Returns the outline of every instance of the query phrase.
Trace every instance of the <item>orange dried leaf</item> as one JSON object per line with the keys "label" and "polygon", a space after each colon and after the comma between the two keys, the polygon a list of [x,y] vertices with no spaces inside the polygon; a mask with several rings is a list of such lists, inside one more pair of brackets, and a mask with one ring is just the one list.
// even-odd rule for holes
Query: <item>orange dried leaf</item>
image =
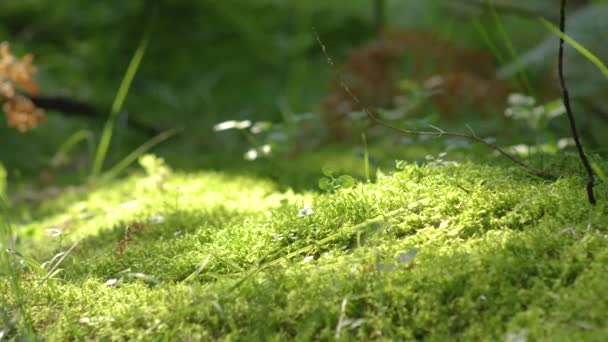
{"label": "orange dried leaf", "polygon": [[32,129],[45,120],[45,114],[43,110],[36,107],[32,101],[26,97],[18,94],[15,88],[17,86],[30,95],[36,95],[39,89],[38,85],[34,78],[37,69],[32,63],[34,58],[32,54],[28,54],[19,60],[12,55],[9,44],[3,41],[0,45],[0,101],[4,101],[3,109],[7,117],[8,125],[22,132]]}
{"label": "orange dried leaf", "polygon": [[44,111],[36,107],[31,100],[25,97],[17,95],[12,98],[8,99],[3,106],[3,108],[7,117],[8,125],[22,132],[27,131],[35,127],[46,119]]}

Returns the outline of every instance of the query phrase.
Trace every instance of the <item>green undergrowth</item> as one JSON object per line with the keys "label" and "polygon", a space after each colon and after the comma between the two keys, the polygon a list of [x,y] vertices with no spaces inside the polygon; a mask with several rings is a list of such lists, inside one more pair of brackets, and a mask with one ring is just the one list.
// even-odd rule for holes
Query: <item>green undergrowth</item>
{"label": "green undergrowth", "polygon": [[[386,170],[375,182],[327,193],[317,191],[293,192],[268,179],[211,172],[135,175],[92,190],[72,190],[36,209],[29,222],[13,222],[19,252],[36,260],[46,260],[78,243],[60,265],[61,272],[44,282],[34,270],[24,266],[19,277],[23,296],[18,298],[5,277],[0,283],[0,299],[6,304],[2,313],[5,335],[14,336],[29,320],[36,335],[52,340],[270,340],[500,340],[519,338],[556,341],[600,340],[608,334],[608,236],[607,185],[597,186],[598,206],[590,207],[585,198],[583,177],[569,175],[552,182],[538,179],[506,164],[483,165],[470,162],[455,164],[436,160],[425,163],[398,163],[398,169]],[[18,306],[22,304],[21,323],[13,322]],[[562,167],[576,169],[576,158]],[[61,229],[62,235],[52,237],[53,229]]]}

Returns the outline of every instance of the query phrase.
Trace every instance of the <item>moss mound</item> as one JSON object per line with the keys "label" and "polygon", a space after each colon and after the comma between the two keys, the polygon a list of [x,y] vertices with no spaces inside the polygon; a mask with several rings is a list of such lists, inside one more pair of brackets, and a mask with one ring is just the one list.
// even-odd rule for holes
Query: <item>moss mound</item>
{"label": "moss mound", "polygon": [[[309,192],[296,193],[266,179],[209,172],[171,174],[159,180],[154,174],[134,176],[90,192],[70,192],[38,209],[31,223],[17,227],[20,252],[37,260],[49,260],[58,252],[74,247],[57,268],[63,271],[43,280],[44,273],[25,266],[19,276],[20,296],[10,281],[0,281],[0,298],[6,303],[3,315],[21,306],[25,321],[31,323],[34,333],[47,339],[154,340],[370,340],[524,340],[600,340],[608,334],[608,301],[604,295],[608,287],[608,210],[605,183],[597,188],[601,203],[593,208],[587,204],[581,178],[569,175],[554,182],[541,181],[509,167],[443,163],[399,163],[399,168],[373,182],[329,193]],[[51,237],[44,234],[51,228],[61,229],[62,235]],[[17,330],[6,323],[5,333],[10,336]]]}

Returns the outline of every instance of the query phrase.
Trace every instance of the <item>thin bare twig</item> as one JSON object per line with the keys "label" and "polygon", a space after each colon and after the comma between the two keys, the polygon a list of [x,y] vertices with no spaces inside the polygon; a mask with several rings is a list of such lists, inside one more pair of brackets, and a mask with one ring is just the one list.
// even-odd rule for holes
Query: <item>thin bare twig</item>
{"label": "thin bare twig", "polygon": [[474,134],[472,135],[455,132],[448,132],[439,128],[433,127],[437,131],[422,131],[410,130],[398,127],[386,122],[380,118],[372,111],[362,104],[358,97],[353,93],[344,81],[328,53],[317,32],[313,29],[316,38],[330,66],[337,75],[341,86],[348,94],[366,114],[369,119],[378,124],[405,135],[420,135],[441,137],[444,136],[456,137],[482,144],[491,149],[496,151],[527,171],[535,175],[545,179],[556,179],[557,177],[540,169],[535,168],[525,163],[496,145]]}
{"label": "thin bare twig", "polygon": [[[577,131],[574,115],[571,107],[569,93],[566,84],[563,70],[564,48],[564,41],[563,36],[560,35],[558,63],[558,70],[564,105],[566,109],[573,137],[582,163],[587,173],[588,180],[586,188],[589,200],[592,205],[596,204],[593,188],[594,186],[594,173],[587,157],[585,153]],[[566,24],[565,11],[566,0],[562,0],[560,10],[560,31],[564,34],[566,34],[565,29]]]}

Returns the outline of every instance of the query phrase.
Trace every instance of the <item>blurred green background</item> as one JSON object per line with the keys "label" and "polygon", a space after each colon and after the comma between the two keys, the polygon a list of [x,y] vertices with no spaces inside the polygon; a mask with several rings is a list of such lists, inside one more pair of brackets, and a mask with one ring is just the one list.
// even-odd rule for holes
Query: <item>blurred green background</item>
{"label": "blurred green background", "polygon": [[[8,171],[10,185],[38,178],[60,146],[73,134],[82,129],[90,130],[97,141],[116,92],[130,59],[150,22],[151,39],[118,121],[106,165],[112,165],[149,138],[148,134],[126,125],[126,117],[160,129],[183,128],[179,135],[154,150],[177,168],[242,168],[248,165],[242,157],[250,142],[237,132],[213,132],[213,126],[227,120],[267,121],[278,124],[290,121],[288,115],[310,114],[320,116],[320,105],[328,92],[332,71],[315,37],[316,31],[336,64],[341,65],[352,51],[377,38],[376,21],[381,14],[387,27],[410,32],[431,32],[457,48],[486,51],[495,62],[497,75],[513,86],[512,91],[535,96],[540,102],[558,99],[554,70],[557,39],[538,22],[539,15],[555,21],[558,9],[554,1],[493,1],[490,7],[485,1],[385,0],[382,14],[374,10],[378,0],[249,0],[197,1],[175,0],[142,1],[10,0],[0,2],[0,40],[9,41],[17,57],[29,52],[34,53],[42,94],[65,96],[95,105],[101,115],[94,117],[73,117],[50,111],[46,123],[27,133],[19,133],[0,121],[0,160]],[[567,55],[568,74],[582,130],[588,133],[585,140],[593,151],[600,152],[605,140],[606,80],[593,65],[570,49]],[[419,107],[415,117],[440,126],[462,128],[467,124],[491,136],[501,135],[501,142],[539,144],[537,129],[544,129],[548,140],[568,136],[564,116],[541,127],[505,123],[502,115],[507,103],[487,115],[484,109],[472,107],[450,122],[435,107]],[[606,40],[606,1],[570,1],[570,33],[601,58],[608,56]],[[64,182],[81,182],[86,176],[93,146],[83,146],[71,154],[71,158],[84,160]],[[318,139],[317,147],[326,145],[327,140],[313,133],[304,134],[301,139]],[[523,66],[530,86],[522,86],[519,65]],[[409,75],[402,73],[398,77],[404,81]]]}

